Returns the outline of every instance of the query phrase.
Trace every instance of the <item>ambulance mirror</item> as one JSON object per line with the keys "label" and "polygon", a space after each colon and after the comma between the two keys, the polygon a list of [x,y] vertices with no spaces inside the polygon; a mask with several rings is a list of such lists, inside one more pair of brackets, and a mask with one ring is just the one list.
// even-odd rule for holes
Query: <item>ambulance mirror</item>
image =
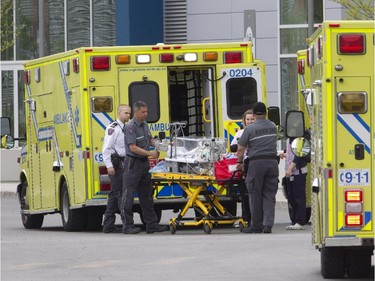
{"label": "ambulance mirror", "polygon": [[304,115],[302,111],[298,111],[290,110],[292,111],[287,111],[286,115],[285,128],[285,133],[286,137],[290,138],[294,138],[303,137],[304,135],[305,130],[304,121]]}
{"label": "ambulance mirror", "polygon": [[5,135],[1,137],[1,148],[4,148],[9,149],[14,147],[14,138],[10,135]]}
{"label": "ambulance mirror", "polygon": [[278,126],[280,125],[280,112],[279,107],[274,106],[270,106],[269,108],[268,106],[268,119],[273,122]]}
{"label": "ambulance mirror", "polygon": [[310,142],[306,139],[302,137],[300,137],[295,139],[294,139],[291,144],[291,148],[294,155],[295,155],[298,157],[302,157],[306,156],[310,153],[311,147],[311,146]]}

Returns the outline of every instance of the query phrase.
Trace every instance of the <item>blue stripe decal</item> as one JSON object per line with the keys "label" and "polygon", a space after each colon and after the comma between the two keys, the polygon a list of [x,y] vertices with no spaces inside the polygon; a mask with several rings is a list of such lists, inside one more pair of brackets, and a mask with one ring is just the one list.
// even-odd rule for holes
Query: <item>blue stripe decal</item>
{"label": "blue stripe decal", "polygon": [[370,126],[358,115],[360,114],[353,114],[353,115],[361,124],[370,134]]}
{"label": "blue stripe decal", "polygon": [[344,121],[340,115],[337,115],[337,118],[339,121],[356,140],[360,143],[364,144],[365,145],[365,149],[370,155],[370,149],[362,139],[354,132],[348,124]]}

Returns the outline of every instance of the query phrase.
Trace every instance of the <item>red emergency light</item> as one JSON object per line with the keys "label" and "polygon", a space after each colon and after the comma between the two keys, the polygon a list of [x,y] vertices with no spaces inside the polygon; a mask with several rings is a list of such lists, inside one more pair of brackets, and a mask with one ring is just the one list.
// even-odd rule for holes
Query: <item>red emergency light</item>
{"label": "red emergency light", "polygon": [[29,85],[30,83],[30,70],[26,70],[24,73],[24,84]]}
{"label": "red emergency light", "polygon": [[298,60],[297,65],[298,74],[300,75],[304,75],[305,71],[305,60],[301,59],[303,60]]}
{"label": "red emergency light", "polygon": [[95,71],[100,70],[109,70],[110,68],[110,57],[108,56],[94,56],[92,57],[91,58],[91,70]]}
{"label": "red emergency light", "polygon": [[339,54],[364,54],[365,52],[365,35],[363,34],[354,34],[348,33],[346,34],[340,34],[338,35],[339,41],[338,39],[339,44],[338,49]]}
{"label": "red emergency light", "polygon": [[75,73],[79,73],[79,60],[80,59],[76,58],[74,59],[73,60],[73,72]]}
{"label": "red emergency light", "polygon": [[362,202],[363,200],[363,194],[362,190],[346,190],[345,193],[345,201],[348,202]]}
{"label": "red emergency light", "polygon": [[225,52],[224,55],[224,62],[225,64],[242,63],[242,52]]}
{"label": "red emergency light", "polygon": [[347,227],[358,227],[362,226],[363,222],[363,215],[361,214],[346,214],[345,217],[345,223]]}
{"label": "red emergency light", "polygon": [[171,53],[164,53],[166,54],[161,54],[159,58],[160,62],[162,63],[166,63],[173,62],[174,60],[174,55]]}

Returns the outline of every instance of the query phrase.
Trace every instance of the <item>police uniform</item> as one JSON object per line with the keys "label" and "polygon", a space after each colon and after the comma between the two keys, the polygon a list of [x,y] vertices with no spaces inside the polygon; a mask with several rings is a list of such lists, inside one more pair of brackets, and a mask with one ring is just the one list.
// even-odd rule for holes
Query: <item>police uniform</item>
{"label": "police uniform", "polygon": [[267,119],[257,119],[254,123],[246,127],[241,137],[238,141],[238,144],[248,148],[249,165],[246,178],[246,184],[249,194],[251,216],[250,231],[258,233],[263,232],[270,233],[274,223],[276,198],[275,198],[278,186],[278,170],[277,151],[276,147],[277,143],[277,130],[275,124]]}
{"label": "police uniform", "polygon": [[[126,126],[118,119],[116,121],[111,123],[106,129],[102,151],[104,163],[108,169],[112,167],[115,168],[115,175],[110,175],[111,190],[108,196],[107,205],[104,218],[103,225],[103,232],[113,232],[115,225],[116,213],[122,209],[121,204],[122,204],[123,168],[123,161],[125,154],[124,127]],[[117,157],[119,162],[117,167],[114,167],[113,157]]]}
{"label": "police uniform", "polygon": [[[154,210],[153,193],[151,175],[149,172],[150,166],[149,161],[147,156],[137,155],[130,150],[129,145],[133,144],[145,150],[149,151],[150,147],[151,135],[150,131],[146,122],[138,123],[134,117],[127,125],[125,131],[125,144],[126,154],[124,164],[124,174],[123,189],[123,215],[125,220],[124,227],[124,233],[137,233],[137,231],[133,232],[134,227],[133,212],[134,196],[137,191],[143,215],[144,222],[146,223],[146,231],[149,233],[148,229],[158,226],[158,220]],[[126,229],[130,229],[130,232],[126,232]]]}

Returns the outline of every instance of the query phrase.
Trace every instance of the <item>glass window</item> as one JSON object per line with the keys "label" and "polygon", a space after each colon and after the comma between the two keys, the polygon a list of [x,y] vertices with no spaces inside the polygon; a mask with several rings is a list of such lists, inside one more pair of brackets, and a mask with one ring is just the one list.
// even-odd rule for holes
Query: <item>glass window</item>
{"label": "glass window", "polygon": [[2,1],[1,4],[1,41],[0,39],[1,45],[1,60],[14,60],[13,47],[13,1],[6,0],[8,1]]}
{"label": "glass window", "polygon": [[[2,104],[2,117],[9,117],[11,121],[11,128],[14,128],[14,97],[13,76],[13,71],[3,71],[1,72],[2,84],[1,95],[2,101],[1,106]],[[14,131],[10,133],[14,136]]]}
{"label": "glass window", "polygon": [[68,0],[67,3],[67,24],[68,22],[67,34],[68,50],[72,49],[86,46],[90,46],[90,0]]}
{"label": "glass window", "polygon": [[[22,70],[18,71],[18,118],[19,122],[18,126],[18,137],[21,138],[25,138],[26,136],[26,129],[25,108],[25,101],[24,103],[25,98],[24,96],[25,92],[24,87],[24,72],[25,71]],[[21,146],[25,143],[25,140],[21,140],[18,145]]]}
{"label": "glass window", "polygon": [[18,6],[17,7],[16,14],[17,26],[20,30],[19,34],[16,41],[16,54],[17,60],[27,60],[37,58],[39,55],[38,50],[38,46],[37,39],[38,41],[39,22],[38,20],[39,16],[38,9],[39,11],[38,2],[40,1],[27,0],[22,1],[16,1]]}
{"label": "glass window", "polygon": [[131,106],[138,101],[142,101],[146,103],[148,110],[147,122],[153,123],[158,121],[160,117],[159,89],[158,85],[154,82],[146,82],[140,83],[136,82],[129,85],[129,102]]}
{"label": "glass window", "polygon": [[294,28],[292,29],[280,29],[280,50],[281,54],[295,54],[298,50],[305,49],[307,48],[306,41],[307,36],[308,38],[307,32],[307,28]]}
{"label": "glass window", "polygon": [[[284,25],[285,24],[308,24],[308,0],[280,0],[280,24]],[[323,20],[323,0],[314,0],[314,23],[321,23]]]}
{"label": "glass window", "polygon": [[298,103],[297,75],[297,58],[282,58],[280,62],[280,69],[281,89],[280,93],[281,99],[281,120],[285,120],[284,113],[288,110],[293,109],[297,109]]}
{"label": "glass window", "polygon": [[228,80],[226,86],[227,107],[228,113],[227,111],[228,116],[232,119],[241,119],[244,112],[249,109],[252,108],[254,103],[257,102],[257,83],[255,79],[251,77],[246,77],[242,78],[233,78]]}
{"label": "glass window", "polygon": [[93,44],[95,46],[114,46],[116,43],[116,33],[115,26],[116,22],[115,21],[116,17],[115,12],[115,1],[113,0],[106,1],[100,0],[93,0],[93,35],[94,33]]}
{"label": "glass window", "polygon": [[113,104],[112,97],[93,97],[92,100],[92,111],[95,112],[112,112],[113,110]]}
{"label": "glass window", "polygon": [[64,30],[64,0],[54,0],[52,1],[48,1],[48,10],[46,6],[45,9],[49,14],[44,16],[45,41],[45,55],[49,55],[54,54],[65,51]]}

